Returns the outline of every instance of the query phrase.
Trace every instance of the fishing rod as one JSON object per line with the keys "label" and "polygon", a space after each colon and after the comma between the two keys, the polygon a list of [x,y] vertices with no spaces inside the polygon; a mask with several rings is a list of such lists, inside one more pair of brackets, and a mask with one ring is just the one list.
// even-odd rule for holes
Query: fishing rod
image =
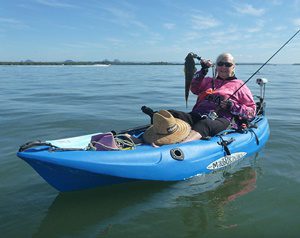
{"label": "fishing rod", "polygon": [[249,81],[266,65],[277,53],[281,51],[281,49],[285,47],[300,31],[300,28],[296,33],[285,42],[271,57],[258,69],[239,87],[235,92],[231,94],[229,98],[227,100],[229,99],[238,91]]}

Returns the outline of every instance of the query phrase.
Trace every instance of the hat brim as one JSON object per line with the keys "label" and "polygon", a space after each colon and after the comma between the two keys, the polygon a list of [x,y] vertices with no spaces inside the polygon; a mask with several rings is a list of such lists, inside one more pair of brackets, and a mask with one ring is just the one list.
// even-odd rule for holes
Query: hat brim
{"label": "hat brim", "polygon": [[189,134],[191,130],[191,126],[186,122],[180,119],[176,118],[175,119],[177,125],[178,125],[177,129],[174,133],[167,135],[165,135],[157,134],[154,130],[153,126],[151,126],[144,132],[143,137],[144,141],[149,144],[154,143],[157,145],[161,145],[172,144],[180,142],[184,140]]}

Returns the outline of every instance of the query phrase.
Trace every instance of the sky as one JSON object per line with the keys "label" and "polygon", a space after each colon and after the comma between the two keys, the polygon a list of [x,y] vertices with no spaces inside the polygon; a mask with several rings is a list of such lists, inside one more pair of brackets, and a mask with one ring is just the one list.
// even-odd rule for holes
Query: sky
{"label": "sky", "polygon": [[[21,61],[25,60],[42,61],[63,61],[67,60],[82,61],[93,61],[112,60],[143,62],[183,62],[187,53],[193,52],[205,59],[215,60],[220,53],[229,52],[235,57],[236,61],[241,63],[256,62],[262,63],[266,61],[291,37],[300,29],[300,0],[254,0],[250,1],[236,0],[212,0],[208,1],[200,0],[0,0],[0,61]],[[270,63],[300,63],[300,32],[294,39],[275,56]]]}

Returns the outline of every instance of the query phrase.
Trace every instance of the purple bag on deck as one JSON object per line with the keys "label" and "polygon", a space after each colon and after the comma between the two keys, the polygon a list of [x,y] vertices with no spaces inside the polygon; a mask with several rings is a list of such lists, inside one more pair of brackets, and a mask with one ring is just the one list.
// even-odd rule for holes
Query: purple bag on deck
{"label": "purple bag on deck", "polygon": [[91,137],[91,141],[89,145],[92,149],[99,151],[107,151],[116,150],[120,150],[120,149],[117,145],[114,137],[112,133],[110,132],[105,133],[96,135],[95,135]]}

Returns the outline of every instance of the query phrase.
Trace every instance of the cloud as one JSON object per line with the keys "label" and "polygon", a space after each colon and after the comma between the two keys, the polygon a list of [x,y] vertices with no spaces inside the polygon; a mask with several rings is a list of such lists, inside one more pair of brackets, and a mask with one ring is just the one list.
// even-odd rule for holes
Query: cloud
{"label": "cloud", "polygon": [[194,29],[199,30],[211,28],[215,27],[221,24],[220,23],[218,20],[211,16],[208,16],[204,17],[200,15],[195,15],[193,16],[192,17],[192,24]]}
{"label": "cloud", "polygon": [[113,45],[119,45],[123,44],[123,41],[117,38],[113,38],[112,37],[108,38],[105,40]]}
{"label": "cloud", "polygon": [[256,8],[255,9],[252,5],[248,4],[241,4],[234,6],[235,10],[239,13],[243,14],[243,15],[260,16],[264,14],[265,12],[265,10],[261,8],[260,9]]}
{"label": "cloud", "polygon": [[19,24],[19,21],[16,20],[11,18],[6,18],[0,17],[0,23],[11,24]]}
{"label": "cloud", "polygon": [[248,29],[247,31],[250,33],[254,33],[259,32],[263,29],[264,23],[264,21],[258,21],[254,27]]}
{"label": "cloud", "polygon": [[292,21],[295,26],[300,27],[300,18],[295,18],[297,19],[293,19]]}
{"label": "cloud", "polygon": [[175,24],[171,23],[165,23],[164,22],[163,27],[169,30],[171,30],[175,28]]}
{"label": "cloud", "polygon": [[92,49],[99,48],[106,48],[105,44],[101,43],[87,42],[76,42],[74,43],[63,43],[61,44],[65,47],[79,49],[85,49],[94,48]]}
{"label": "cloud", "polygon": [[287,27],[283,25],[279,25],[275,27],[274,30],[277,31],[282,31],[286,29],[287,29]]}
{"label": "cloud", "polygon": [[149,36],[147,40],[146,41],[147,43],[151,45],[155,45],[160,42],[163,41],[163,37],[158,33],[154,32],[149,32]]}
{"label": "cloud", "polygon": [[271,2],[270,0],[271,4],[276,5],[282,5],[284,2],[281,0],[271,0]]}
{"label": "cloud", "polygon": [[125,10],[115,7],[102,7],[101,9],[107,12],[108,12],[110,21],[123,26],[129,27],[133,25],[138,27],[140,28],[147,29],[147,26],[143,23],[135,18],[134,12],[133,14],[131,10]]}
{"label": "cloud", "polygon": [[298,11],[300,8],[300,0],[295,0],[293,6],[296,11]]}
{"label": "cloud", "polygon": [[22,29],[28,29],[29,27],[29,26],[18,20],[11,18],[6,18],[0,17],[0,26],[3,28],[7,28],[7,27],[11,28]]}
{"label": "cloud", "polygon": [[190,31],[192,32],[187,32],[184,37],[184,41],[193,41],[199,39],[200,37],[199,33],[194,31]]}
{"label": "cloud", "polygon": [[227,45],[228,43],[233,42],[239,41],[242,39],[240,34],[238,33],[236,29],[231,29],[233,30],[224,31],[212,32],[210,35],[210,43],[213,44],[219,44],[223,43]]}
{"label": "cloud", "polygon": [[63,1],[55,0],[36,0],[36,2],[43,5],[52,7],[65,8],[77,8],[77,6],[72,4],[66,3],[61,2]]}

